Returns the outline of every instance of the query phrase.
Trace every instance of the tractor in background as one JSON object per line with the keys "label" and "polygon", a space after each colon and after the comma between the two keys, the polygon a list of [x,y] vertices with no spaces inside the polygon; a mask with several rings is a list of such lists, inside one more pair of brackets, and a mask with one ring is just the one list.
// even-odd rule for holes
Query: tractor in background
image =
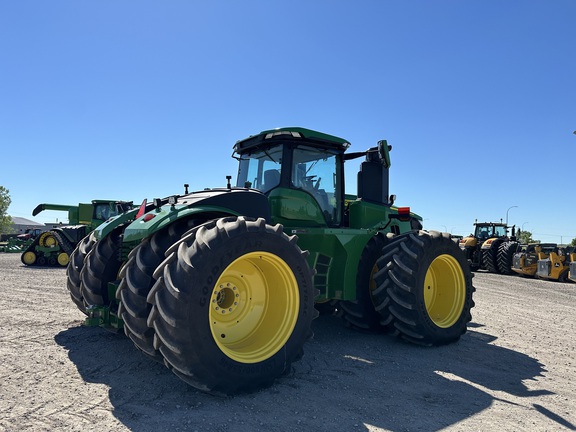
{"label": "tractor in background", "polygon": [[35,216],[45,210],[67,211],[69,225],[64,225],[39,233],[23,251],[21,257],[22,263],[27,266],[54,266],[67,267],[70,256],[79,242],[96,227],[111,217],[132,209],[132,202],[104,200],[94,200],[90,203],[81,203],[76,206],[56,204],[39,204],[33,211],[31,215]]}
{"label": "tractor in background", "polygon": [[[355,329],[389,333],[423,346],[442,345],[456,341],[465,333],[473,302],[472,274],[462,252],[447,233],[422,231],[421,218],[406,207],[394,206],[395,195],[389,195],[390,146],[384,140],[365,151],[350,153],[348,140],[308,129],[291,127],[264,131],[235,143],[232,156],[240,162],[235,187],[227,175],[227,186],[190,192],[157,198],[104,223],[82,240],[72,255],[67,270],[67,286],[74,304],[86,315],[85,324],[123,331],[147,357],[164,364],[189,385],[211,394],[226,395],[254,391],[267,386],[291,369],[291,364],[302,357],[305,342],[313,335],[311,323],[318,314],[315,304],[335,303],[345,323]],[[357,195],[345,194],[344,162],[363,157],[358,174]]]}
{"label": "tractor in background", "polygon": [[512,271],[520,275],[530,277],[535,277],[538,265],[539,255],[543,259],[548,257],[551,252],[558,252],[558,245],[554,243],[531,243],[529,244],[522,244],[518,246],[517,252],[513,255]]}
{"label": "tractor in background", "polygon": [[[481,222],[474,222],[475,232],[459,241],[460,248],[464,253],[472,271],[483,269],[493,273],[504,274],[511,274],[512,260],[518,246],[515,235],[515,226],[511,227],[501,221],[500,223],[494,222]],[[511,229],[511,235],[508,234]]]}
{"label": "tractor in background", "polygon": [[47,230],[47,228],[41,229],[43,228],[35,228],[31,229],[26,229],[24,233],[23,234],[19,234],[16,238],[22,241],[27,241],[35,239],[45,231]]}

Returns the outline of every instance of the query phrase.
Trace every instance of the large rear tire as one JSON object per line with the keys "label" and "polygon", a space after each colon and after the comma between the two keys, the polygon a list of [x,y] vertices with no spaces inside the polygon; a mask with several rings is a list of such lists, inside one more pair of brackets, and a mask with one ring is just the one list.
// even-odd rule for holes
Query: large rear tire
{"label": "large rear tire", "polygon": [[96,243],[96,240],[92,232],[92,234],[86,236],[78,245],[72,253],[67,268],[67,287],[72,300],[81,312],[87,314],[84,298],[81,292],[81,272],[84,266],[86,257]]}
{"label": "large rear tire", "polygon": [[317,293],[313,286],[312,273],[306,261],[307,252],[300,251],[295,236],[289,237],[283,232],[281,225],[268,226],[264,219],[248,220],[242,217],[228,217],[204,224],[193,230],[167,251],[168,257],[154,273],[157,281],[151,291],[148,299],[153,305],[148,324],[155,328],[155,346],[165,358],[165,363],[179,377],[196,388],[210,393],[225,395],[252,391],[271,385],[276,378],[290,370],[291,363],[302,356],[304,342],[312,335],[311,322],[318,315],[313,303]]}
{"label": "large rear tire", "polygon": [[153,276],[155,270],[165,257],[165,253],[170,246],[180,239],[184,233],[196,224],[193,220],[180,220],[162,230],[155,233],[150,237],[145,239],[129,253],[128,260],[121,269],[119,275],[121,280],[116,295],[120,302],[118,314],[123,320],[125,333],[141,351],[156,361],[163,362],[163,358],[158,350],[153,347],[154,329],[147,326],[147,320],[152,307],[147,301],[147,297],[156,280]]}
{"label": "large rear tire", "polygon": [[411,342],[426,346],[447,344],[456,341],[466,332],[467,324],[471,319],[470,311],[474,304],[472,297],[474,290],[471,271],[462,251],[450,238],[450,234],[437,232],[414,231],[396,237],[384,247],[382,256],[378,263],[380,270],[375,276],[379,289],[374,295],[376,301],[381,303],[390,302],[388,311],[393,317],[392,323],[398,336]]}
{"label": "large rear tire", "polygon": [[108,283],[117,280],[119,270],[121,265],[120,256],[121,237],[124,227],[119,227],[114,230],[108,235],[102,239],[96,242],[94,246],[86,256],[84,266],[81,272],[81,293],[84,298],[85,306],[108,306],[110,303],[110,298],[108,290]]}

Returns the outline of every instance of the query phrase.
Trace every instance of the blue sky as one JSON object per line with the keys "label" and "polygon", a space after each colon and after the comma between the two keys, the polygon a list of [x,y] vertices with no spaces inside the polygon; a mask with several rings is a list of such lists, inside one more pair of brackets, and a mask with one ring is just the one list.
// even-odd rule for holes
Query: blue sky
{"label": "blue sky", "polygon": [[[63,212],[30,213],[38,203],[75,204],[96,199],[119,199],[139,201],[183,192],[184,182],[194,189],[225,186],[225,175],[236,175],[236,161],[230,157],[235,141],[274,127],[303,126],[342,137],[352,142],[351,151],[362,151],[384,138],[393,146],[390,188],[400,206],[407,206],[424,217],[424,228],[468,235],[475,221],[505,220],[534,233],[534,238],[549,242],[567,242],[576,237],[575,163],[576,154],[576,0],[432,0],[199,1],[5,1],[0,4],[0,185],[9,189],[12,202],[8,214],[44,222],[66,219]],[[357,161],[347,163],[347,192],[355,194]]]}

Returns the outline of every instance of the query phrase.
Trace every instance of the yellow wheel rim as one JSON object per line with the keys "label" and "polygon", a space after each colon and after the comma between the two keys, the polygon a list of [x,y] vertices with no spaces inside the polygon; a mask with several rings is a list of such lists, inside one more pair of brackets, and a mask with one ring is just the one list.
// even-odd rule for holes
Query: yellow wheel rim
{"label": "yellow wheel rim", "polygon": [[69,261],[69,255],[66,253],[60,253],[57,258],[58,264],[63,267],[68,265]]}
{"label": "yellow wheel rim", "polygon": [[276,255],[265,252],[252,252],[237,259],[226,268],[217,281],[212,292],[209,315],[213,338],[222,352],[232,359],[242,363],[254,363],[266,360],[279,351],[287,342],[296,324],[299,313],[300,300],[297,281],[289,265]]}
{"label": "yellow wheel rim", "polygon": [[41,234],[38,240],[39,245],[43,247],[45,247],[45,243],[46,237],[50,235],[48,232],[46,232]]}
{"label": "yellow wheel rim", "polygon": [[424,286],[424,298],[427,312],[429,316],[438,327],[447,328],[455,324],[462,314],[466,296],[466,283],[463,271],[458,261],[452,256],[447,254],[443,254],[434,259],[428,269],[425,277]]}
{"label": "yellow wheel rim", "polygon": [[39,241],[39,245],[43,247],[52,247],[56,245],[57,245],[57,241],[55,237],[50,233],[49,232],[45,232],[40,236]]}
{"label": "yellow wheel rim", "polygon": [[25,252],[22,257],[23,262],[27,265],[32,265],[36,260],[36,256],[34,252],[32,252],[28,251],[30,252]]}

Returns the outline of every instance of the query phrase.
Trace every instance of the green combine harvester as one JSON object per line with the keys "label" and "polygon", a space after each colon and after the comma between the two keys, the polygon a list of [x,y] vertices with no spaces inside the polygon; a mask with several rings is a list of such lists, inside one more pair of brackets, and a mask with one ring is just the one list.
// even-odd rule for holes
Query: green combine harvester
{"label": "green combine harvester", "polygon": [[[319,310],[329,304],[351,328],[390,333],[417,344],[428,346],[452,343],[465,333],[474,306],[472,276],[464,254],[446,233],[422,231],[421,218],[406,207],[394,207],[395,195],[389,195],[390,146],[384,140],[366,151],[347,153],[350,144],[345,139],[302,128],[284,128],[265,131],[235,143],[233,157],[240,162],[235,187],[228,175],[226,187],[190,192],[159,198],[105,222],[82,240],[72,255],[67,270],[67,286],[74,304],[87,315],[85,323],[123,331],[145,355],[169,367],[178,377],[202,391],[222,395],[250,392],[270,385],[302,357],[305,343],[312,335],[311,325]],[[344,162],[361,157],[357,195],[345,195]]]}
{"label": "green combine harvester", "polygon": [[56,204],[39,204],[33,211],[31,215],[35,216],[45,210],[67,211],[69,225],[63,225],[41,233],[25,248],[21,256],[22,263],[28,266],[55,266],[66,267],[69,262],[69,258],[78,243],[97,226],[112,217],[130,210],[133,202],[102,200],[94,200],[89,204],[81,203],[76,206]]}

